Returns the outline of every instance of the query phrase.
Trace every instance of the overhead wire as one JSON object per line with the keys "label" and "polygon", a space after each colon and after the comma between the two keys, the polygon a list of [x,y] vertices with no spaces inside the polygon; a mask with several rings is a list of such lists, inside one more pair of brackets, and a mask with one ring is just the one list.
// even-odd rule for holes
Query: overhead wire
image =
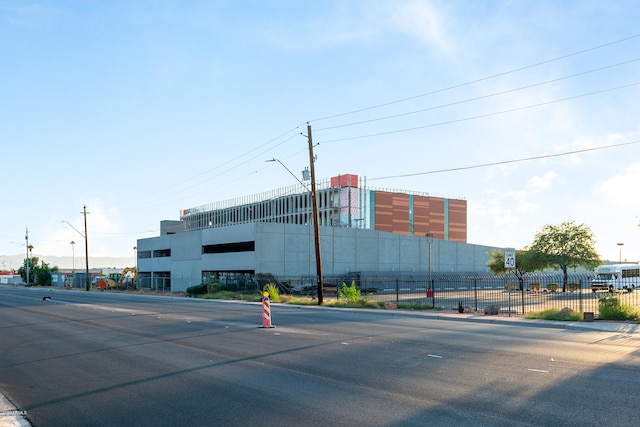
{"label": "overhead wire", "polygon": [[[145,206],[158,206],[177,200],[171,196],[178,194],[183,194],[180,200],[211,191],[211,187],[196,193],[184,195],[185,190],[193,189],[226,174],[293,139],[298,133],[292,135],[281,141],[280,140],[292,132],[299,130],[301,124],[225,162],[170,185],[171,189],[216,171],[215,175],[187,187],[182,186],[177,190],[149,202]],[[553,58],[470,81],[436,90],[371,106],[317,118],[308,122],[314,123],[372,110],[409,101],[486,81],[576,56],[639,38],[640,34],[630,36]],[[594,69],[554,79],[504,91],[447,104],[373,119],[315,129],[317,131],[333,129],[389,119],[484,99],[580,76],[623,65],[640,60],[636,58],[631,60]],[[420,126],[365,135],[321,141],[319,143],[326,143],[358,139],[403,132],[488,117],[569,100],[635,85],[635,84],[617,87],[547,102],[479,115]],[[229,165],[264,147],[270,147],[234,166]],[[259,171],[253,171],[242,176],[252,175]],[[281,142],[271,147],[276,140]],[[229,166],[221,171],[220,166]],[[166,192],[166,188],[158,191]],[[136,209],[140,207],[139,200]]]}
{"label": "overhead wire", "polygon": [[347,127],[374,122],[397,118],[420,113],[444,108],[490,98],[540,86],[561,81],[617,67],[640,61],[640,57],[630,60],[569,75],[511,89],[449,103],[439,105],[421,109],[365,120],[326,127],[313,129],[317,132]]}
{"label": "overhead wire", "polygon": [[461,118],[406,128],[355,136],[328,140],[321,140],[318,142],[322,144],[367,138],[386,135],[406,132],[433,127],[441,126],[451,124],[495,116],[528,109],[576,99],[586,97],[639,85],[639,82],[629,84],[568,97],[558,99],[499,111]]}
{"label": "overhead wire", "polygon": [[631,145],[640,144],[640,140],[636,140],[623,143],[613,144],[570,151],[559,153],[535,156],[517,159],[506,160],[502,161],[460,167],[441,169],[405,174],[394,175],[379,177],[367,178],[368,181],[384,180],[389,179],[413,177],[417,176],[434,174],[467,170],[522,162],[545,159],[595,151],[621,147]]}
{"label": "overhead wire", "polygon": [[[227,167],[214,175],[206,179],[186,187],[182,187],[177,191],[167,194],[166,194],[159,198],[153,199],[145,203],[145,206],[151,207],[155,207],[181,200],[209,192],[212,190],[212,186],[201,191],[193,193],[176,198],[171,196],[183,193],[187,190],[203,185],[208,182],[231,171],[232,170],[257,158],[264,155],[272,149],[281,145],[300,135],[296,133],[272,147],[253,156],[236,165]],[[242,155],[236,157],[231,161],[239,159],[269,144],[282,137],[285,133],[276,138],[272,139],[268,142],[260,145]],[[134,207],[130,207],[129,211],[139,209],[140,203]],[[225,183],[220,183],[214,188],[226,185]],[[197,176],[201,176],[211,171],[212,169]],[[123,212],[127,211],[126,207]],[[167,202],[162,202],[167,199]],[[286,132],[290,133],[291,131]]]}
{"label": "overhead wire", "polygon": [[310,122],[317,122],[380,108],[440,93],[486,81],[518,72],[555,62],[575,56],[628,41],[636,38],[640,38],[640,34],[636,34],[630,36],[600,45],[567,54],[547,60],[492,75],[467,82],[420,94],[363,108],[323,117],[317,118]]}

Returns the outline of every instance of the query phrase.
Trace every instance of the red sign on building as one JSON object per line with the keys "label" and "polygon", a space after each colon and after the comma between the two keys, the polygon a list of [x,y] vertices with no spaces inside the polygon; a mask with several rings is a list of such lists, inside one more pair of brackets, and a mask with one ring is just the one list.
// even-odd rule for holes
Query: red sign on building
{"label": "red sign on building", "polygon": [[344,174],[346,175],[341,175],[331,178],[331,187],[358,187],[358,176],[351,174]]}

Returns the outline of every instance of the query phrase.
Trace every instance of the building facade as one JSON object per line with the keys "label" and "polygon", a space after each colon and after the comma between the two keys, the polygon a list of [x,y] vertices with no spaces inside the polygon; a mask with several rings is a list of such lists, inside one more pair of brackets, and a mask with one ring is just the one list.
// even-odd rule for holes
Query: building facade
{"label": "building facade", "polygon": [[[161,221],[161,236],[137,240],[138,286],[183,291],[188,287],[208,281],[212,276],[249,277],[258,273],[272,274],[281,277],[315,277],[316,270],[310,194],[304,186],[293,186],[261,194],[183,210],[178,221]],[[465,200],[436,197],[421,193],[373,189],[366,187],[366,180],[353,175],[341,175],[319,183],[317,187],[322,268],[325,276],[339,276],[358,271],[423,271],[447,271],[464,272],[487,271],[486,263],[492,248],[467,244],[467,209]]]}
{"label": "building facade", "polygon": [[[347,174],[322,181],[316,184],[320,226],[341,227],[369,229],[397,234],[422,236],[431,232],[437,239],[467,242],[467,200],[436,197],[423,193],[367,188],[365,179],[359,179],[357,175]],[[201,206],[183,210],[180,220],[184,226],[181,231],[192,231],[255,222],[270,222],[308,225],[313,217],[310,193],[307,188],[300,186],[292,186],[265,193]]]}

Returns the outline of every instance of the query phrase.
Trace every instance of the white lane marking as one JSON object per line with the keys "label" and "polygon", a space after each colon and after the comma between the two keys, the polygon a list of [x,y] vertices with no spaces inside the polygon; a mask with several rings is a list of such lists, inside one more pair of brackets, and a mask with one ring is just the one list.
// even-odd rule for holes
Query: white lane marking
{"label": "white lane marking", "polygon": [[444,357],[440,355],[428,354],[427,355],[428,357],[437,358],[442,358]]}
{"label": "white lane marking", "polygon": [[542,373],[549,373],[549,371],[545,370],[544,370],[529,368],[528,371]]}

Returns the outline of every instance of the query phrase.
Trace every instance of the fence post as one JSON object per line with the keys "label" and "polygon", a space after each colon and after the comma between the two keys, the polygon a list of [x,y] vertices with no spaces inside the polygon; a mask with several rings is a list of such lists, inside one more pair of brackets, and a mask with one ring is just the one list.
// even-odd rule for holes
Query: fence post
{"label": "fence post", "polygon": [[583,300],[582,283],[582,279],[579,279],[579,290],[578,288],[579,294],[579,302],[580,312],[583,313],[584,313],[583,308]]}
{"label": "fence post", "polygon": [[434,279],[432,278],[428,281],[430,282],[429,285],[431,290],[432,306],[434,309],[435,307],[435,294]]}
{"label": "fence post", "polygon": [[396,279],[395,281],[396,299],[396,304],[400,303],[399,302],[399,285],[398,280],[400,279]]}
{"label": "fence post", "polygon": [[522,277],[523,278],[519,278],[519,281],[521,289],[521,296],[522,312],[523,317],[525,314],[525,295],[524,282],[524,278]]}
{"label": "fence post", "polygon": [[474,278],[474,293],[475,311],[479,310],[478,309],[478,301],[477,284],[477,278]]}
{"label": "fence post", "polygon": [[511,283],[509,283],[507,284],[508,292],[508,316],[511,317]]}

